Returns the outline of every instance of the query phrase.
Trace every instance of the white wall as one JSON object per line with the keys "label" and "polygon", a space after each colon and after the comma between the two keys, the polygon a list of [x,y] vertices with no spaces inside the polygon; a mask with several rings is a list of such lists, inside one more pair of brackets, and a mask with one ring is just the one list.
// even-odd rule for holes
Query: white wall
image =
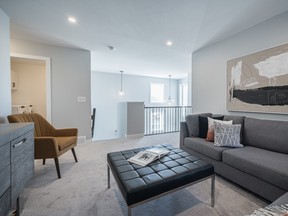
{"label": "white wall", "polygon": [[[193,53],[192,64],[192,109],[194,113],[207,112],[227,114],[229,113],[226,109],[226,65],[228,60],[243,56],[283,44],[288,43],[288,30],[287,26],[288,16],[288,12],[287,12],[270,19],[243,32],[208,47],[199,50]],[[250,116],[262,118],[279,119],[284,119],[288,120],[288,115],[257,113],[230,112],[230,114]]]}
{"label": "white wall", "polygon": [[[51,111],[52,115],[52,124],[57,128],[72,127],[76,127],[79,129],[78,134],[80,136],[85,136],[89,139],[91,136],[91,90],[90,86],[91,82],[91,73],[90,52],[85,50],[60,47],[23,41],[15,40],[11,40],[11,52],[19,54],[42,56],[43,57],[51,57],[51,69],[52,71],[51,78],[52,100],[51,98],[52,107]],[[86,96],[86,103],[77,103],[77,96]]]}
{"label": "white wall", "polygon": [[[191,95],[191,88],[190,88],[191,82],[188,81],[190,81],[188,75],[186,78],[180,79],[178,81],[178,101],[181,106],[182,104],[181,105],[181,100],[182,94],[180,89],[181,87],[181,85],[186,84],[187,84],[188,89],[187,92],[188,90],[187,94],[188,92],[187,97],[188,97],[187,100],[187,104],[188,106],[191,105],[191,99],[190,101]],[[190,92],[189,90],[190,89]]]}
{"label": "white wall", "polygon": [[179,79],[178,82],[180,84],[187,83],[188,85],[188,76],[187,78]]}
{"label": "white wall", "polygon": [[27,63],[11,62],[11,68],[17,75],[17,90],[12,90],[12,105],[33,105],[33,111],[40,114],[45,117],[47,117],[46,114],[46,72],[45,63],[43,60],[43,64]]}
{"label": "white wall", "polygon": [[[91,98],[92,108],[96,108],[96,113],[94,135],[95,140],[111,139],[119,137],[115,131],[117,128],[117,104],[120,102],[144,102],[145,106],[156,106],[160,104],[150,104],[150,82],[160,83],[164,83],[165,93],[165,98],[168,98],[168,87],[169,81],[168,77],[164,79],[139,76],[128,75],[124,73],[123,76],[123,89],[126,95],[121,96],[117,93],[120,89],[120,72],[117,74],[97,72],[92,72],[91,81]],[[178,104],[178,81],[171,78],[171,96]]]}
{"label": "white wall", "polygon": [[3,122],[7,122],[6,116],[10,114],[11,114],[11,92],[10,79],[11,81],[10,74],[10,25],[8,16],[0,9],[0,123]]}

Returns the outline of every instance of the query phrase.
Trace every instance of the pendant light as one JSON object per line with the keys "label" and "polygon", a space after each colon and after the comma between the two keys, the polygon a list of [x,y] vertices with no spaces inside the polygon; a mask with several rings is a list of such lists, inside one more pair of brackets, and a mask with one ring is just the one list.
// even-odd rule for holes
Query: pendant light
{"label": "pendant light", "polygon": [[119,95],[122,96],[125,94],[125,93],[122,88],[122,81],[123,71],[120,71],[121,80],[120,87]]}

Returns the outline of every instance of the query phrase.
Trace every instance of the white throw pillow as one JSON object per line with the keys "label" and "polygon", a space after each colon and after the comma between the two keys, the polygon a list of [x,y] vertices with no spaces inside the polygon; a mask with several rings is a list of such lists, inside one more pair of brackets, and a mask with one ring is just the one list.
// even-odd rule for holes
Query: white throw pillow
{"label": "white throw pillow", "polygon": [[214,122],[214,131],[215,135],[214,140],[214,146],[222,146],[231,147],[244,147],[242,146],[244,145],[240,144],[240,140],[241,124],[235,124],[230,125],[217,122]]}
{"label": "white throw pillow", "polygon": [[224,124],[228,124],[232,125],[233,121],[232,120],[228,121],[217,120],[212,118],[208,117],[208,129],[206,139],[206,141],[210,141],[213,142],[214,140],[214,122],[222,123]]}

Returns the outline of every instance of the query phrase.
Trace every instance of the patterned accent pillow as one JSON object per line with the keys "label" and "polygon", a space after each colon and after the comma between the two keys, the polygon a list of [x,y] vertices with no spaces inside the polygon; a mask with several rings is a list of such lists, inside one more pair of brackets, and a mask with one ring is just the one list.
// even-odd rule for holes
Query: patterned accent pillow
{"label": "patterned accent pillow", "polygon": [[240,138],[241,124],[235,124],[230,125],[217,122],[214,122],[214,130],[215,134],[214,141],[214,146],[221,147],[225,146],[228,147],[243,147],[242,143],[241,145],[240,142]]}
{"label": "patterned accent pillow", "polygon": [[225,124],[230,124],[230,126],[233,122],[232,120],[228,121],[224,121],[215,119],[208,117],[208,129],[206,137],[206,141],[208,141],[213,142],[214,140],[214,122],[217,122]]}

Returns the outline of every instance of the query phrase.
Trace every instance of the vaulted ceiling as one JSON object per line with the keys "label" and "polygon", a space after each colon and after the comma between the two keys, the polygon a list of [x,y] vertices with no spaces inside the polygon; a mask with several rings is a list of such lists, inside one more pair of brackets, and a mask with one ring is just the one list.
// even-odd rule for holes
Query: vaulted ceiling
{"label": "vaulted ceiling", "polygon": [[[238,33],[270,18],[288,10],[288,0],[283,0],[36,0],[0,0],[0,8],[10,17],[11,31],[11,38],[61,46],[85,49],[92,51],[92,71],[119,73],[121,69],[127,74],[161,77],[167,77],[170,73],[174,79],[184,77],[191,71],[191,53],[196,50],[212,44],[223,39]],[[73,24],[67,21],[68,16],[76,17],[77,22]],[[171,40],[174,44],[170,47],[165,44],[167,40]]]}

